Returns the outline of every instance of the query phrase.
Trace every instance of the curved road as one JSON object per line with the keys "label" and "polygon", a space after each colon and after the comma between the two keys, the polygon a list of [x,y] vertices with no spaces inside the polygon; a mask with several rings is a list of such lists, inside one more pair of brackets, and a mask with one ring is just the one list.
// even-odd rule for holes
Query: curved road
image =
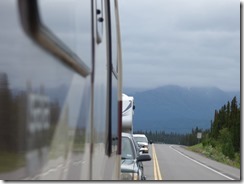
{"label": "curved road", "polygon": [[212,160],[205,157],[199,154],[189,151],[178,145],[158,144],[152,144],[149,149],[151,149],[149,153],[152,157],[152,161],[144,162],[144,170],[147,180],[186,180],[184,181],[195,180],[209,181],[218,180],[240,180],[240,169],[235,168]]}

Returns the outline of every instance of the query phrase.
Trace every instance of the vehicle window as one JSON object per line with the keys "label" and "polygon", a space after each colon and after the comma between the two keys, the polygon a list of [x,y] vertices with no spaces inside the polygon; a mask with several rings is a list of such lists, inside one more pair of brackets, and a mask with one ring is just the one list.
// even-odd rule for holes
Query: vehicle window
{"label": "vehicle window", "polygon": [[133,138],[137,141],[135,142],[148,142],[147,138],[145,137],[135,137]]}
{"label": "vehicle window", "polygon": [[41,19],[45,26],[67,46],[71,50],[89,67],[91,67],[92,59],[92,44],[91,7],[91,1],[83,0],[40,0],[38,2],[40,10]]}
{"label": "vehicle window", "polygon": [[138,144],[134,138],[133,137],[133,142],[136,149],[137,154],[141,153],[140,152],[140,148]]}
{"label": "vehicle window", "polygon": [[133,149],[132,144],[129,138],[125,137],[122,137],[122,152],[121,156],[122,154],[122,159],[134,159],[134,153]]}

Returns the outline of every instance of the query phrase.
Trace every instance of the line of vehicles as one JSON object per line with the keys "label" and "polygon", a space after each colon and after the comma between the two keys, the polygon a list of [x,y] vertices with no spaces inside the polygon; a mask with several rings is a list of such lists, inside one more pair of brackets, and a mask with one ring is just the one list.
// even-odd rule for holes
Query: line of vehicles
{"label": "line of vehicles", "polygon": [[[0,138],[0,180],[108,180],[131,179],[143,179],[143,169],[142,161],[149,160],[149,155],[140,153],[140,149],[136,145],[132,136],[133,129],[131,112],[133,113],[133,103],[129,100],[130,107],[126,111],[128,118],[122,125],[122,105],[127,103],[122,101],[122,60],[118,0],[18,0],[2,0],[0,4]],[[129,169],[129,158],[135,161],[142,170],[139,172]],[[131,147],[130,153],[125,153],[123,147],[128,143]],[[125,128],[130,128],[130,132],[122,133]],[[127,171],[123,170],[123,165],[127,165]]]}
{"label": "line of vehicles", "polygon": [[122,142],[121,163],[121,179],[124,180],[146,180],[146,176],[144,175],[143,162],[151,160],[151,156],[147,153],[149,153],[149,147],[147,137],[143,134],[133,134],[133,116],[135,107],[134,103],[134,99],[132,96],[128,96],[124,94],[122,99],[123,103],[122,114]]}

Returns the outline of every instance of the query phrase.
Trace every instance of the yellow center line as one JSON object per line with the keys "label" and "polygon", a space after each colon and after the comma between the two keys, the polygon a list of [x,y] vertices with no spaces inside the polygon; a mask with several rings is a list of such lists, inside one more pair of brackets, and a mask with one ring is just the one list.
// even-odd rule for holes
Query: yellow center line
{"label": "yellow center line", "polygon": [[156,153],[155,148],[153,143],[152,145],[152,153],[153,157],[154,171],[154,176],[155,180],[162,180],[162,178],[158,162]]}
{"label": "yellow center line", "polygon": [[155,180],[158,180],[157,175],[156,167],[155,158],[155,154],[154,145],[152,145],[152,152],[153,158],[153,162],[154,168],[153,166],[154,170],[154,176]]}

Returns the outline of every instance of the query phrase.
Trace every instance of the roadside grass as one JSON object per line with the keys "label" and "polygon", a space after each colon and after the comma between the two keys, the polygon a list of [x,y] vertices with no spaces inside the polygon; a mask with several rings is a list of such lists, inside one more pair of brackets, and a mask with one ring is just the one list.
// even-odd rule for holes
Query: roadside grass
{"label": "roadside grass", "polygon": [[223,154],[220,147],[212,147],[212,145],[208,145],[204,146],[203,145],[202,143],[196,145],[188,147],[186,148],[188,149],[195,152],[205,155],[207,157],[222,163],[235,167],[240,169],[240,153],[235,153],[235,155],[234,159],[231,159]]}

